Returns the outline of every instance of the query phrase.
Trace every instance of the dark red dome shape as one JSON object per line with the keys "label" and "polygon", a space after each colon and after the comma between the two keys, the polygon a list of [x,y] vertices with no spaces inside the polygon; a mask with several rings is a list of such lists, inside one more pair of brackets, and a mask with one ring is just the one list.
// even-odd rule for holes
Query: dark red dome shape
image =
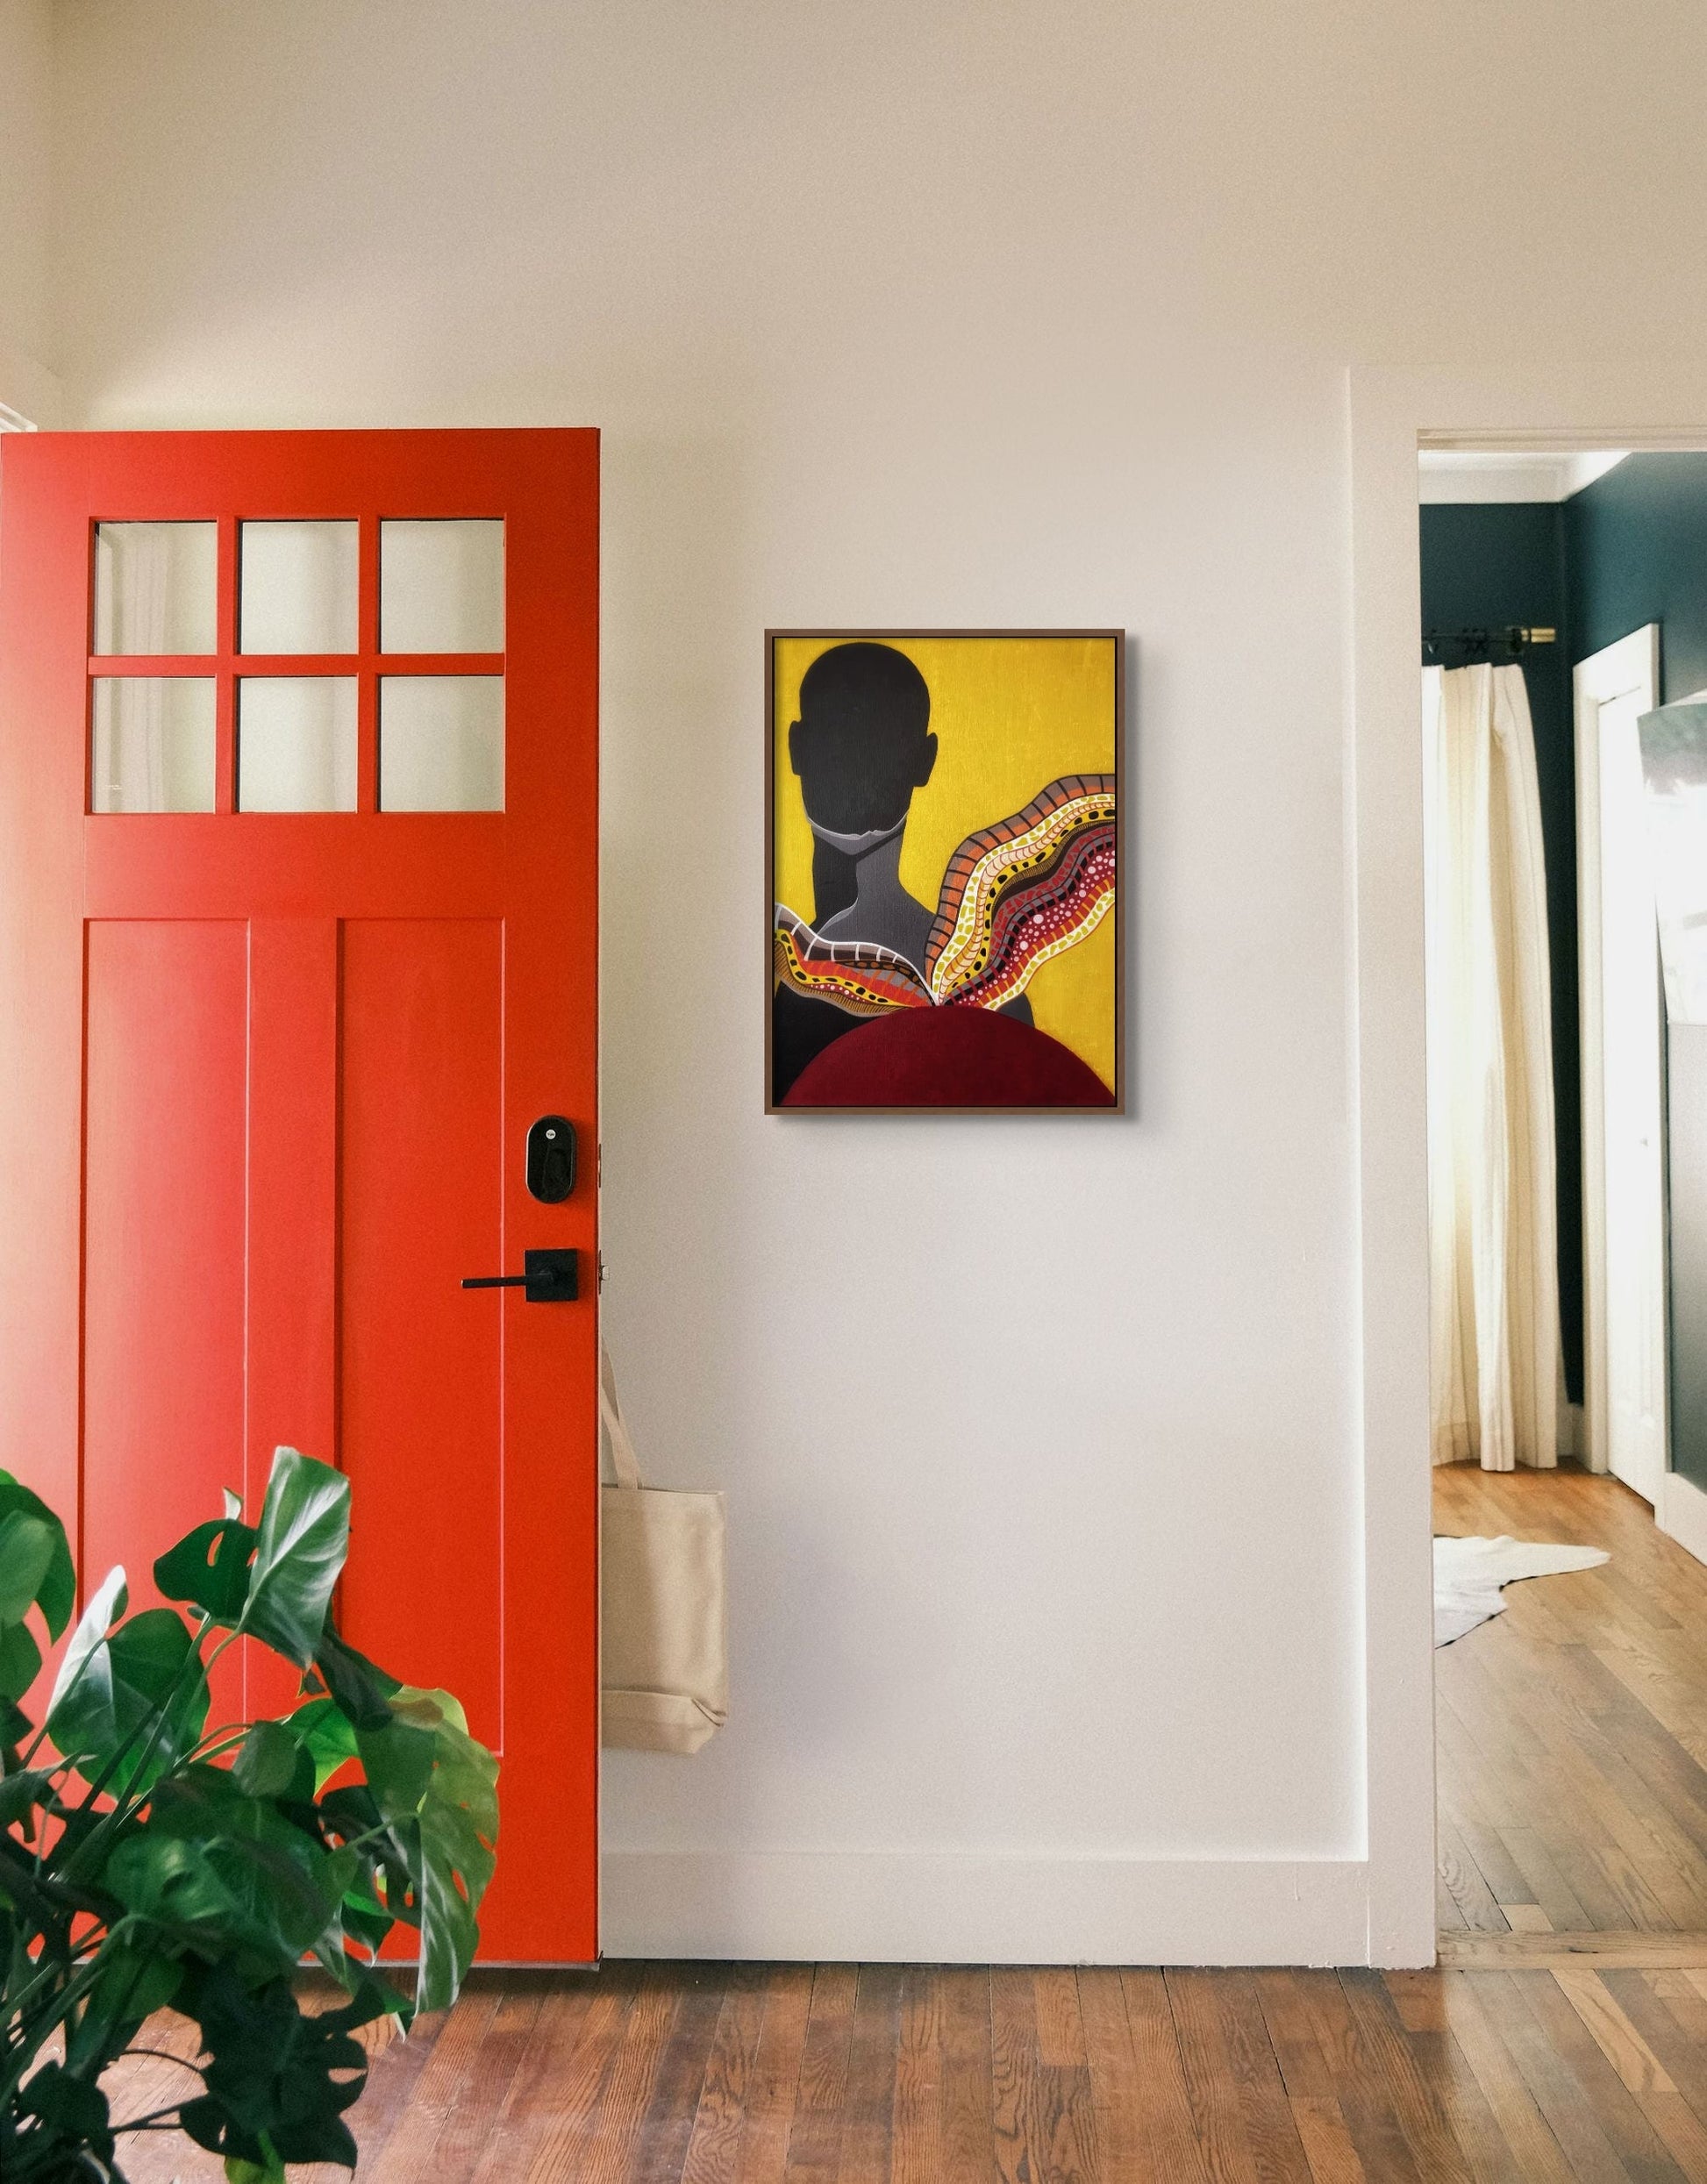
{"label": "dark red dome shape", "polygon": [[1016,1019],[975,1007],[905,1008],[871,1020],[832,1043],[801,1073],[782,1103],[785,1107],[980,1107],[1112,1108],[1113,1095],[1091,1069],[1063,1043]]}

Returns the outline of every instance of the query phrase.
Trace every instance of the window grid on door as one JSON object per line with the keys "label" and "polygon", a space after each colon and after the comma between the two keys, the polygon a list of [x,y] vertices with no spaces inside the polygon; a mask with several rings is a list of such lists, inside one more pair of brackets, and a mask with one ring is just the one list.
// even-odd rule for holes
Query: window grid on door
{"label": "window grid on door", "polygon": [[[87,809],[94,814],[191,810],[231,817],[242,808],[239,763],[243,683],[293,680],[323,686],[354,683],[354,802],[340,785],[338,803],[267,803],[268,810],[381,812],[387,805],[382,785],[382,689],[393,687],[396,735],[412,732],[413,752],[395,762],[393,810],[502,810],[504,803],[504,529],[502,517],[420,517],[328,510],[295,522],[355,525],[355,651],[263,653],[243,650],[240,552],[245,522],[282,526],[289,519],[226,512],[193,523],[123,517],[96,523],[90,532]],[[161,648],[103,652],[96,610],[97,555],[106,545],[108,587],[117,587],[124,540],[102,535],[207,527],[215,530],[213,650],[187,652],[163,649],[171,609],[155,606]],[[418,564],[428,526],[440,529],[475,567],[473,605],[461,610],[446,593],[439,620],[454,635],[460,620],[499,640],[490,650],[382,650],[382,554],[383,532],[393,522]],[[146,714],[150,750],[142,801],[125,801],[117,779],[117,753],[125,722]],[[212,685],[211,788],[204,755],[181,749],[184,735],[204,736],[204,700],[152,703],[164,683],[188,679]],[[432,585],[426,603],[401,617],[418,640],[432,634]],[[460,780],[433,776],[433,765],[453,763],[459,742],[474,756]],[[109,601],[104,622],[133,637],[137,617]],[[182,541],[168,540],[157,555],[165,584]],[[332,689],[325,711],[336,736],[346,704]],[[142,685],[129,702],[108,684]]]}

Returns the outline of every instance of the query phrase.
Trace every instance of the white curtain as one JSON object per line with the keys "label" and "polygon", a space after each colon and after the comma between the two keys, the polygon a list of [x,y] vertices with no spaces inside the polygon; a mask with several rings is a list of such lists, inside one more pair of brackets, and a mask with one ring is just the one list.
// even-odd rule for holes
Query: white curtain
{"label": "white curtain", "polygon": [[1561,1361],[1555,1223],[1555,1156],[1545,873],[1533,738],[1521,668],[1482,665],[1424,671],[1425,790],[1433,1461],[1478,1460],[1487,1470],[1557,1461]]}

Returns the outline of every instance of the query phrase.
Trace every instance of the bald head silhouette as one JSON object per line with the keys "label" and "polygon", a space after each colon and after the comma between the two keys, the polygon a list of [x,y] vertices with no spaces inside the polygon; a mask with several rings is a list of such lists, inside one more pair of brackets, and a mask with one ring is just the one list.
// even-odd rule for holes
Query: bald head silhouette
{"label": "bald head silhouette", "polygon": [[931,701],[925,678],[911,660],[888,645],[856,640],[834,646],[816,659],[802,679],[799,717],[789,729],[789,753],[809,820],[834,834],[854,836],[890,829],[905,817],[914,790],[928,782],[937,760],[938,740],[929,729]]}

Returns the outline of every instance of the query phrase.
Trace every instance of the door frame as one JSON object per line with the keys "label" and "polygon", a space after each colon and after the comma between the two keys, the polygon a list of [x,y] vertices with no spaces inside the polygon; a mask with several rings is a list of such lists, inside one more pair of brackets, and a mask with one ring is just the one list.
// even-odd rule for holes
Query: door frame
{"label": "door frame", "polygon": [[1356,1275],[1353,1431],[1361,1448],[1368,1961],[1381,1966],[1430,1966],[1436,1958],[1425,1060],[1424,1009],[1418,452],[1426,446],[1572,453],[1613,446],[1635,451],[1707,450],[1707,406],[1696,360],[1583,367],[1553,363],[1480,374],[1352,367],[1346,381],[1350,548],[1349,650],[1345,673],[1346,901]]}
{"label": "door frame", "polygon": [[[1606,1264],[1603,993],[1601,946],[1600,707],[1622,696],[1645,692],[1649,708],[1660,703],[1660,625],[1650,622],[1572,667],[1572,693],[1575,768],[1584,1298],[1584,1454],[1590,1470],[1611,1472],[1611,1419],[1608,1388],[1611,1311]],[[1667,1322],[1663,1309],[1657,1325],[1659,1386],[1668,1384]],[[1665,1462],[1646,1497],[1658,1515],[1663,1505]],[[1664,1030],[1656,1056],[1664,1112]],[[1626,1479],[1635,1492],[1645,1493],[1644,1486]]]}

